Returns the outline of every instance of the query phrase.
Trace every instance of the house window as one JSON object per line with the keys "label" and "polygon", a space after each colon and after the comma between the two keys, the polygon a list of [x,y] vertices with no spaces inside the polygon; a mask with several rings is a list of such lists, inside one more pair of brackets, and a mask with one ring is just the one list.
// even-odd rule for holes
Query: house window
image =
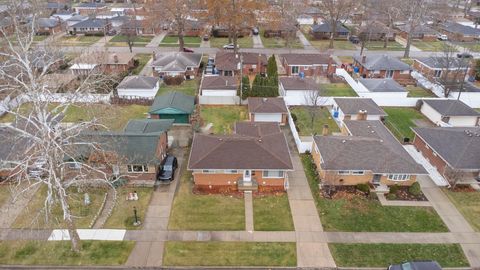
{"label": "house window", "polygon": [[297,66],[292,66],[291,69],[291,73],[294,74],[298,74],[299,72],[299,67]]}
{"label": "house window", "polygon": [[352,171],[352,175],[364,175],[364,171]]}
{"label": "house window", "polygon": [[233,76],[233,71],[229,70],[225,70],[227,71],[224,71],[224,76]]}
{"label": "house window", "polygon": [[408,74],[411,72],[408,70],[404,70],[399,73],[403,74]]}
{"label": "house window", "polygon": [[238,172],[238,170],[224,170],[224,173],[227,174],[237,174]]}
{"label": "house window", "polygon": [[213,170],[202,170],[202,173],[207,174],[211,174],[216,172]]}
{"label": "house window", "polygon": [[388,175],[388,180],[397,181],[406,181],[410,180],[410,175],[408,174],[392,174]]}
{"label": "house window", "polygon": [[127,165],[127,171],[130,173],[141,173],[148,172],[148,166],[146,165]]}
{"label": "house window", "polygon": [[386,78],[392,78],[394,74],[394,71],[392,70],[387,70],[386,73]]}
{"label": "house window", "polygon": [[186,69],[187,71],[191,71],[193,69],[191,67],[187,67]]}
{"label": "house window", "polygon": [[275,170],[265,170],[267,171],[263,171],[263,178],[284,178],[284,173],[283,171]]}
{"label": "house window", "polygon": [[434,77],[437,78],[441,77],[442,71],[443,70],[434,70]]}
{"label": "house window", "polygon": [[341,175],[349,175],[350,173],[350,171],[346,170],[342,170],[338,171],[338,174]]}

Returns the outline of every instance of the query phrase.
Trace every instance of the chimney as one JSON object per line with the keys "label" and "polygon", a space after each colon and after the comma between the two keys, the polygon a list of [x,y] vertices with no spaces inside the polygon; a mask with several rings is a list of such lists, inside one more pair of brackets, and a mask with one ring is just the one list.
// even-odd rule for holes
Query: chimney
{"label": "chimney", "polygon": [[359,110],[357,117],[357,120],[367,120],[367,111],[365,110]]}
{"label": "chimney", "polygon": [[115,64],[116,63],[120,62],[119,61],[117,54],[114,54],[113,56]]}
{"label": "chimney", "polygon": [[329,132],[329,128],[328,124],[324,124],[323,127],[322,132],[322,136],[328,136]]}
{"label": "chimney", "polygon": [[261,54],[258,54],[257,61],[257,72],[260,71],[260,72],[262,71],[262,67]]}
{"label": "chimney", "polygon": [[362,62],[363,64],[366,63],[366,55],[363,55],[362,58]]}
{"label": "chimney", "polygon": [[152,58],[154,62],[156,59],[156,55],[154,51],[152,53]]}

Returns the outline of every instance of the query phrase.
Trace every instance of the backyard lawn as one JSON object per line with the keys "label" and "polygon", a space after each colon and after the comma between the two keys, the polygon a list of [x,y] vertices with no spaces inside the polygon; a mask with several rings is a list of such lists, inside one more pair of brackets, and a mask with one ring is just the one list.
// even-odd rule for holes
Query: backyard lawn
{"label": "backyard lawn", "polygon": [[56,265],[65,266],[69,265],[76,266],[101,265],[106,265],[110,266],[117,265],[123,265],[127,260],[129,255],[133,248],[135,243],[132,241],[92,241],[82,240],[82,249],[80,253],[76,254],[71,251],[71,246],[70,241],[4,241],[0,242],[0,264],[5,265]]}
{"label": "backyard lawn", "polygon": [[33,41],[36,42],[41,42],[48,38],[48,35],[36,35],[33,37]]}
{"label": "backyard lawn", "polygon": [[[179,45],[179,40],[178,36],[166,36],[159,45],[161,47],[178,47]],[[185,47],[200,47],[201,42],[201,38],[197,36],[185,36],[184,39]]]}
{"label": "backyard lawn", "polygon": [[[127,41],[128,37],[124,35],[117,35],[111,39],[108,44],[108,46],[128,47]],[[148,36],[134,36],[136,37],[132,37],[134,47],[144,47],[149,43],[150,43],[153,38],[154,37]]]}
{"label": "backyard lawn", "polygon": [[10,185],[6,184],[2,184],[1,186],[0,184],[0,207],[9,200],[11,196],[11,192]]}
{"label": "backyard lawn", "polygon": [[444,190],[446,194],[465,218],[476,231],[480,231],[480,192],[455,192],[448,190]]}
{"label": "backyard lawn", "polygon": [[295,243],[279,243],[271,242],[267,243],[257,242],[166,242],[163,260],[163,265],[168,266],[281,266],[296,267],[296,247]]}
{"label": "backyard lawn", "polygon": [[211,131],[216,134],[229,134],[233,132],[234,124],[236,122],[246,120],[248,117],[247,106],[201,106],[200,115],[203,121],[203,125],[205,126],[212,122],[213,125]]}
{"label": "backyard lawn", "polygon": [[138,59],[139,63],[137,67],[135,67],[132,71],[132,75],[138,75],[142,70],[151,58],[153,56],[150,54],[137,54],[136,56],[135,54],[135,59]]}
{"label": "backyard lawn", "polygon": [[446,44],[446,43],[442,41],[426,41],[414,40],[412,43],[412,45],[423,51],[441,52],[442,51],[445,49],[445,46],[451,47],[447,45]]}
{"label": "backyard lawn", "polygon": [[328,84],[320,84],[320,87],[322,96],[341,97],[354,97],[358,96],[354,90],[346,83],[330,83]]}
{"label": "backyard lawn", "polygon": [[403,108],[385,107],[384,110],[387,114],[385,124],[390,130],[397,138],[402,143],[404,138],[408,138],[413,141],[414,136],[414,132],[410,129],[418,126],[414,121],[426,121],[426,123],[429,123],[427,118],[424,117],[420,112],[413,108]]}
{"label": "backyard lawn", "polygon": [[170,91],[175,91],[180,92],[186,95],[195,96],[197,92],[198,88],[198,80],[194,79],[195,80],[185,80],[182,84],[178,85],[171,85],[161,84],[159,90],[156,95],[158,96],[166,93]]}
{"label": "backyard lawn", "polygon": [[311,123],[311,117],[307,107],[296,106],[291,109],[291,113],[295,115],[296,119],[295,124],[300,136],[309,136],[313,134],[321,135],[323,128],[324,124],[328,124],[330,133],[335,132],[341,132],[338,126],[329,111],[328,107],[318,107],[318,113],[314,121],[313,129]]}
{"label": "backyard lawn", "polygon": [[104,38],[105,37],[97,36],[83,36],[79,35],[77,36],[64,36],[59,39],[56,41],[57,45],[62,46],[89,46],[97,42],[102,38]]}
{"label": "backyard lawn", "polygon": [[367,48],[369,50],[376,50],[385,51],[383,50],[390,51],[401,51],[405,50],[404,46],[403,46],[399,43],[395,41],[389,41],[387,45],[387,48],[384,48],[384,42],[382,41],[369,41],[371,42],[367,42],[365,48]]}
{"label": "backyard lawn", "polygon": [[351,56],[338,56],[338,57],[342,63],[353,63],[353,57]]}
{"label": "backyard lawn", "polygon": [[[16,219],[12,226],[15,228],[31,228],[35,229],[48,228],[64,228],[66,227],[63,221],[63,212],[58,201],[51,207],[51,212],[48,216],[48,223],[46,219],[44,204],[47,191],[46,186],[42,186],[35,194],[27,206]],[[106,190],[95,188],[88,189],[78,193],[76,188],[71,188],[69,198],[70,208],[75,218],[77,228],[88,228],[101,206],[105,195]],[[90,199],[90,205],[84,205],[84,194],[88,192]]]}
{"label": "backyard lawn", "polygon": [[338,267],[379,267],[386,268],[390,263],[399,264],[405,261],[416,260],[423,260],[427,259],[437,261],[443,267],[468,267],[469,263],[465,257],[460,245],[456,244],[343,244],[336,243],[328,245]]}
{"label": "backyard lawn", "polygon": [[[355,45],[350,42],[351,41],[343,40],[334,40],[334,49],[341,50],[356,50],[356,49]],[[329,45],[330,41],[328,40],[316,40],[312,39],[309,35],[305,35],[309,40],[312,46],[321,50],[325,50],[329,49]]]}
{"label": "backyard lawn", "polygon": [[223,195],[201,195],[193,194],[192,190],[193,186],[192,173],[186,170],[186,162],[182,167],[182,176],[179,188],[175,196],[170,216],[168,230],[181,230],[226,231],[245,230],[245,216],[244,199]]}
{"label": "backyard lawn", "polygon": [[345,198],[327,199],[321,196],[318,185],[318,179],[311,156],[304,153],[301,157],[308,181],[316,202],[317,209],[325,231],[366,232],[448,232],[448,228],[444,224],[433,208],[429,207],[410,207],[382,206],[376,199],[368,199],[362,196],[353,196],[350,198]]}
{"label": "backyard lawn", "polygon": [[[136,207],[138,216],[141,221],[145,219],[145,215],[150,202],[153,191],[152,187],[140,188],[142,187],[134,188],[130,188],[122,187],[117,190],[117,197],[116,204],[112,213],[104,225],[104,228],[115,229],[140,229],[141,227],[137,226],[133,226],[134,218],[133,207]],[[127,201],[126,198],[128,193],[136,191],[138,195],[139,199],[138,201]]]}
{"label": "backyard lawn", "polygon": [[282,194],[278,195],[269,195],[258,197],[254,197],[253,202],[254,226],[255,231],[294,231],[294,226],[293,221],[291,215],[289,203],[288,198],[286,194]]}
{"label": "backyard lawn", "polygon": [[412,65],[414,62],[415,61],[411,58],[401,58],[400,60],[405,63],[409,65]]}
{"label": "backyard lawn", "polygon": [[409,93],[408,92],[408,97],[436,97],[436,95],[431,91],[422,87],[418,86],[407,86],[406,89]]}
{"label": "backyard lawn", "polygon": [[[210,46],[216,48],[222,48],[224,45],[229,44],[228,38],[221,38],[211,37],[210,42]],[[240,49],[245,48],[252,48],[253,46],[253,41],[251,37],[249,36],[245,36],[247,37],[238,38],[237,42],[239,46]]]}

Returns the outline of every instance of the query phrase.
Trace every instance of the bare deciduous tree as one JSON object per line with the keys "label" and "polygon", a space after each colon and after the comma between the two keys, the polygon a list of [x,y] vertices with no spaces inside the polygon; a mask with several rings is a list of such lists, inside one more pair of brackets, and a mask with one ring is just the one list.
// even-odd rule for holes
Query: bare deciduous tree
{"label": "bare deciduous tree", "polygon": [[404,58],[409,58],[410,53],[410,49],[412,41],[412,35],[418,27],[422,25],[426,21],[428,14],[432,11],[431,8],[432,3],[428,0],[407,0],[399,2],[401,14],[405,18],[410,30],[407,34],[407,41],[404,54]]}
{"label": "bare deciduous tree", "polygon": [[337,23],[344,23],[349,16],[350,16],[352,11],[355,6],[356,1],[350,0],[322,0],[319,6],[325,14],[325,18],[331,26],[331,31],[329,47],[330,49],[334,49],[334,39],[336,34],[337,28]]}
{"label": "bare deciduous tree", "polygon": [[318,116],[320,112],[320,108],[326,103],[327,99],[323,96],[322,95],[322,90],[320,89],[316,89],[318,90],[313,90],[305,91],[304,95],[305,103],[307,104],[307,108],[310,118],[310,127],[313,131],[314,127],[315,121]]}
{"label": "bare deciduous tree", "polygon": [[185,44],[184,38],[185,32],[186,20],[191,19],[191,8],[193,1],[191,0],[161,0],[163,1],[158,1],[153,5],[157,6],[153,9],[157,11],[157,15],[156,13],[150,15],[158,19],[156,20],[161,20],[165,23],[171,23],[171,25],[176,31],[178,37],[179,43],[179,51],[183,51]]}

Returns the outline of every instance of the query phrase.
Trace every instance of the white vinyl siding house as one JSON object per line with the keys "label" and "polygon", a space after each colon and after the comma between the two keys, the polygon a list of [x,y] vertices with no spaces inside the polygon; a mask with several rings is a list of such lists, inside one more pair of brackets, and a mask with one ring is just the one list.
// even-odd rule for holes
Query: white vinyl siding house
{"label": "white vinyl siding house", "polygon": [[433,123],[438,126],[455,127],[471,127],[478,126],[479,122],[479,115],[456,115],[444,116],[438,111],[426,102],[423,102],[420,110],[422,114],[426,116]]}
{"label": "white vinyl siding house", "polygon": [[282,114],[280,113],[255,113],[255,122],[276,122],[281,123],[282,121]]}

